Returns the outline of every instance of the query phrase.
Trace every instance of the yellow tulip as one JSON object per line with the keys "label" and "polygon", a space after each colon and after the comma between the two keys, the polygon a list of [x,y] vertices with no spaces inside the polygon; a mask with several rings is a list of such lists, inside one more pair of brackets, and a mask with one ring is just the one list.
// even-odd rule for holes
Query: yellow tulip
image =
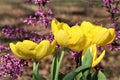
{"label": "yellow tulip", "polygon": [[48,40],[44,40],[42,41],[38,44],[37,44],[34,42],[29,40],[25,40],[22,42],[17,42],[16,44],[10,43],[10,47],[14,55],[15,55],[20,58],[24,59],[28,60],[26,59],[31,59],[40,60],[44,58],[50,54],[53,53],[53,52],[55,48],[56,43],[54,39],[52,43],[51,44]]}
{"label": "yellow tulip", "polygon": [[82,21],[81,27],[85,33],[88,38],[90,39],[92,44],[96,44],[101,46],[106,45],[112,43],[115,37],[115,30],[112,28],[110,28],[108,29],[101,26],[98,26],[86,21],[84,21],[83,23]]}
{"label": "yellow tulip", "polygon": [[66,47],[75,51],[79,51],[85,48],[86,47],[88,47],[89,43],[88,39],[87,38],[82,30],[80,26],[75,26],[69,27],[69,25],[65,23],[61,23],[56,20],[53,20],[51,25],[52,29],[52,32],[56,41],[57,41],[57,43],[63,47]]}
{"label": "yellow tulip", "polygon": [[[105,55],[105,49],[98,57],[98,54],[96,44],[94,44],[90,46],[90,50],[92,57],[92,67],[94,67],[99,64],[104,57]],[[86,49],[84,49],[82,53],[82,60],[85,54],[86,50]]]}

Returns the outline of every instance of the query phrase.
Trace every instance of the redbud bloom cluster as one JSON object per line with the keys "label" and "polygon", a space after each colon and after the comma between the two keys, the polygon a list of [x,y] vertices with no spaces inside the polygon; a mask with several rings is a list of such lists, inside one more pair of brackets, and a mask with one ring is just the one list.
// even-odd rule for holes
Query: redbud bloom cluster
{"label": "redbud bloom cluster", "polygon": [[25,0],[23,1],[27,3],[34,2],[36,4],[38,4],[44,6],[45,4],[49,2],[49,0]]}
{"label": "redbud bloom cluster", "polygon": [[36,10],[35,14],[32,18],[32,16],[27,17],[29,18],[25,18],[24,17],[23,22],[28,24],[34,26],[37,24],[38,24],[45,27],[45,28],[48,27],[48,23],[49,25],[53,18],[52,16],[53,14],[51,10],[49,9],[48,11],[38,10],[40,9]]}
{"label": "redbud bloom cluster", "polygon": [[116,51],[120,50],[120,41],[119,43],[120,37],[120,31],[117,31],[116,36],[114,43],[113,43],[109,45],[108,46],[110,50],[116,50]]}
{"label": "redbud bloom cluster", "polygon": [[118,6],[119,0],[103,0],[104,6],[107,7],[109,12],[114,13],[119,13],[119,9],[117,8]]}
{"label": "redbud bloom cluster", "polygon": [[35,4],[42,4],[43,6],[50,1],[48,0],[33,0]]}
{"label": "redbud bloom cluster", "polygon": [[14,80],[18,79],[17,78],[17,75],[20,75],[20,77],[23,73],[23,67],[28,65],[28,62],[18,58],[15,57],[11,54],[9,53],[0,57],[0,77],[10,77]]}
{"label": "redbud bloom cluster", "polygon": [[8,51],[10,48],[7,46],[3,46],[5,45],[0,44],[0,53],[4,51]]}
{"label": "redbud bloom cluster", "polygon": [[35,25],[37,21],[36,17],[29,16],[28,18],[24,18],[23,23],[26,23],[30,25],[35,26]]}
{"label": "redbud bloom cluster", "polygon": [[[47,2],[48,4],[49,0],[34,0],[32,1],[36,4],[38,4],[38,8],[35,12],[34,15],[28,17],[23,19],[23,22],[28,24],[34,26],[37,24],[41,25],[39,26],[44,26],[45,28],[48,27],[48,26],[52,20],[53,18],[52,14],[53,15],[52,11],[50,9],[46,10],[44,9]],[[25,2],[29,2],[33,0],[28,0]]]}
{"label": "redbud bloom cluster", "polygon": [[[11,26],[4,26],[2,29],[2,34],[6,36],[7,38],[12,39],[20,39],[21,40],[25,39],[32,40],[32,41],[39,42],[44,39],[52,41],[53,39],[53,35],[51,33],[47,35],[40,35],[36,34],[39,32],[36,31],[32,31],[28,30],[25,28],[14,28]],[[1,47],[2,47],[2,46],[1,45]]]}
{"label": "redbud bloom cluster", "polygon": [[26,37],[28,37],[28,33],[27,29],[23,28],[25,29],[19,28],[14,28],[11,26],[3,26],[2,30],[2,34],[3,34],[8,38],[16,38],[14,39],[19,38],[23,38],[23,36]]}
{"label": "redbud bloom cluster", "polygon": [[107,9],[107,11],[111,14],[110,19],[111,22],[113,27],[116,29],[116,37],[114,43],[109,45],[110,50],[115,49],[115,50],[119,50],[120,49],[119,45],[120,47],[120,43],[118,41],[120,38],[120,32],[118,26],[119,21],[118,20],[118,16],[120,13],[120,9],[118,5],[119,5],[120,1],[118,0],[103,0],[104,5]]}

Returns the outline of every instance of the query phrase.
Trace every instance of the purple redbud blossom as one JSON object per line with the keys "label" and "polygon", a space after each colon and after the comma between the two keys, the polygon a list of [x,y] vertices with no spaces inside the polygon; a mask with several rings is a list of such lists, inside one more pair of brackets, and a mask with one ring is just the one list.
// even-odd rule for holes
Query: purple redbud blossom
{"label": "purple redbud blossom", "polygon": [[120,7],[118,5],[120,2],[119,0],[103,0],[104,5],[107,9],[107,11],[111,14],[110,19],[113,25],[115,25],[114,27],[116,28],[117,25],[116,24],[116,23],[118,19],[115,15],[119,14],[120,12]]}
{"label": "purple redbud blossom", "polygon": [[[2,34],[8,38],[13,39],[18,39],[23,40],[24,39],[31,40],[36,42],[40,42],[41,40],[46,39],[52,41],[53,40],[53,36],[52,33],[45,35],[47,34],[43,35],[39,35],[38,32],[39,31],[32,31],[28,30],[25,28],[14,28],[11,26],[4,26],[2,29]],[[2,47],[2,46],[1,45],[1,47]]]}
{"label": "purple redbud blossom", "polygon": [[113,43],[109,45],[108,46],[110,50],[114,50],[112,49],[116,50],[120,50],[120,42],[119,44],[120,36],[120,30],[118,26],[119,22],[118,16],[119,18],[118,14],[120,14],[120,7],[118,6],[120,2],[120,0],[103,0],[104,5],[107,9],[107,11],[111,14],[110,19],[111,25],[114,29],[115,27],[116,33],[116,37]]}
{"label": "purple redbud blossom", "polygon": [[0,45],[0,53],[4,51],[6,51],[10,50],[10,48],[1,44]]}
{"label": "purple redbud blossom", "polygon": [[104,6],[110,9],[107,10],[110,11],[113,13],[118,13],[120,9],[119,10],[118,5],[120,1],[118,0],[103,0]]}
{"label": "purple redbud blossom", "polygon": [[11,26],[6,26],[8,25],[4,26],[3,26],[2,30],[2,34],[3,34],[8,38],[12,38],[17,39],[21,38],[19,39],[26,37],[24,38],[28,37],[28,33],[29,33],[27,29],[25,28],[14,28]]}
{"label": "purple redbud blossom", "polygon": [[46,29],[51,22],[53,18],[52,16],[53,14],[51,10],[50,9],[46,11],[42,10],[39,10],[39,9],[35,11],[35,13],[34,17],[30,16],[29,18],[25,18],[23,19],[23,23],[26,23],[30,25],[35,26],[35,24],[38,24],[36,23],[40,24],[40,25],[45,27]]}
{"label": "purple redbud blossom", "polygon": [[[23,23],[25,23],[35,26],[35,24],[39,24],[40,26],[44,26],[46,29],[51,22],[53,18],[53,14],[51,10],[50,9],[46,10],[45,7],[46,3],[50,2],[48,1],[50,0],[32,0],[34,3],[38,5],[38,9],[35,11],[34,15],[30,16],[29,18],[25,18],[23,19]],[[29,3],[29,0],[28,1]]]}
{"label": "purple redbud blossom", "polygon": [[76,68],[81,65],[80,61],[81,62],[82,55],[82,51],[78,52],[72,51],[70,51],[71,54],[76,63]]}
{"label": "purple redbud blossom", "polygon": [[43,6],[46,5],[47,2],[48,4],[49,0],[33,0],[35,4],[38,4]]}
{"label": "purple redbud blossom", "polygon": [[40,6],[44,6],[50,1],[48,0],[24,0],[25,3],[35,2],[34,3],[39,5]]}
{"label": "purple redbud blossom", "polygon": [[28,18],[24,18],[23,21],[23,23],[26,23],[30,25],[35,26],[35,25],[37,21],[36,17],[29,16]]}
{"label": "purple redbud blossom", "polygon": [[38,16],[38,23],[45,27],[46,29],[48,26],[48,24],[50,24],[53,18],[52,16],[53,14],[51,10],[50,9],[47,11],[40,10],[38,9],[35,13],[36,16]]}
{"label": "purple redbud blossom", "polygon": [[17,78],[17,75],[21,76],[23,73],[23,68],[24,66],[28,66],[28,62],[21,59],[14,57],[11,53],[7,53],[9,54],[6,54],[0,57],[0,77],[10,77],[14,80],[18,79]]}

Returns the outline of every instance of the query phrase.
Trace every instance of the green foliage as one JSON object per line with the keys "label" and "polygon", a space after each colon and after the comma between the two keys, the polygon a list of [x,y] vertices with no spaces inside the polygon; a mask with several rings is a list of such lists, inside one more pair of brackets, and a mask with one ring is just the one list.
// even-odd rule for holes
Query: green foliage
{"label": "green foliage", "polygon": [[[83,59],[83,58],[82,65],[77,68],[77,69],[67,74],[63,79],[63,80],[80,80],[81,79],[81,77],[83,77],[83,74],[85,78],[87,79],[86,76],[89,74],[89,70],[91,68],[91,64],[92,64],[92,57],[90,52],[90,49],[89,49],[86,51],[86,53]],[[80,77],[80,76],[82,76]],[[80,79],[79,79],[80,78]]]}
{"label": "green foliage", "polygon": [[57,53],[54,53],[54,55],[52,61],[51,71],[50,80],[54,80],[55,78],[56,71],[58,64],[58,58]]}
{"label": "green foliage", "polygon": [[[64,49],[62,52],[60,57],[59,59],[57,53],[54,53],[53,59],[52,63],[51,70],[50,80],[107,80],[104,74],[100,71],[94,71],[90,72],[90,71],[92,64],[92,56],[90,52],[90,49],[88,48],[82,61],[82,63],[78,68],[71,72],[65,75],[61,73],[59,73],[60,65],[62,61],[64,54]],[[41,75],[40,77],[38,70],[39,71],[38,69],[39,63],[35,61],[33,64],[33,80],[45,80],[45,77],[44,79]]]}
{"label": "green foliage", "polygon": [[59,71],[61,64],[62,61],[64,56],[64,48],[61,53],[61,55],[59,59],[57,53],[54,54],[51,68],[51,73],[50,80],[58,80],[60,77],[60,80],[62,79],[64,75],[63,74],[59,74]]}
{"label": "green foliage", "polygon": [[107,80],[104,74],[100,71],[98,73],[98,80]]}
{"label": "green foliage", "polygon": [[45,78],[44,78],[40,75],[39,74],[39,69],[38,71],[39,63],[36,61],[34,61],[33,66],[33,76],[32,80],[45,80]]}

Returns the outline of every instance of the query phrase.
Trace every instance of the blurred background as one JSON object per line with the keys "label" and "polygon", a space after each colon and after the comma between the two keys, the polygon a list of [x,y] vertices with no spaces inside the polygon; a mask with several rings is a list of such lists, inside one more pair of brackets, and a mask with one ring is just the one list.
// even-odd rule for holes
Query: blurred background
{"label": "blurred background", "polygon": [[[83,21],[89,21],[95,23],[93,24],[102,25],[108,27],[111,25],[110,20],[110,15],[106,10],[106,9],[103,5],[103,4],[102,0],[49,0],[51,1],[47,4],[46,8],[48,8],[52,9],[53,13],[53,15],[57,20],[62,21],[67,23],[71,26],[76,24],[80,24]],[[23,27],[28,26],[30,26],[22,23],[23,18],[28,17],[28,16],[33,14],[37,7],[35,4],[25,4],[23,0],[0,0],[0,30],[2,29],[2,25],[12,25],[15,27]],[[120,51],[111,51],[108,49],[106,49],[106,55],[104,59],[101,63],[101,64],[104,68],[104,72],[108,79],[109,80],[118,80],[118,79],[120,76]],[[67,53],[63,62],[61,70],[62,73],[66,73],[74,69],[75,67],[75,63],[73,59],[69,53]],[[49,77],[50,68],[51,60],[52,57],[50,55],[48,58],[42,61],[41,60],[40,69],[40,73],[47,78]],[[24,74],[22,77],[18,77],[18,80],[31,80],[29,76],[31,76],[32,72],[32,66],[33,65],[29,64],[29,68],[25,68],[24,70]],[[3,45],[8,45],[8,43],[12,40],[6,40],[6,39],[3,35],[2,36],[0,31],[0,33],[0,43],[5,44]],[[34,27],[34,29],[42,30],[46,30],[44,28],[40,27]],[[50,29],[50,24],[48,27],[48,31]],[[32,29],[28,28],[28,29],[32,30],[33,28],[32,26]],[[5,79],[0,79],[1,80],[5,80]],[[47,32],[47,31],[45,32],[46,34]],[[6,80],[9,80],[7,78]],[[11,78],[10,80],[12,80]],[[120,18],[120,15],[119,16]]]}

